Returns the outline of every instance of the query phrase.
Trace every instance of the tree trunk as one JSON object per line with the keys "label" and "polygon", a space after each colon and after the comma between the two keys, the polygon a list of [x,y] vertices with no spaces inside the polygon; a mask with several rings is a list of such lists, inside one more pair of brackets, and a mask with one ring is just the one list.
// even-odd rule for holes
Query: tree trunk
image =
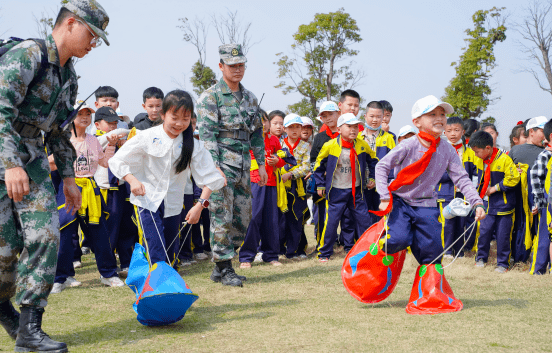
{"label": "tree trunk", "polygon": [[331,99],[331,91],[333,76],[333,70],[335,58],[335,56],[332,51],[332,56],[331,54],[329,65],[330,63],[329,71],[327,77],[326,83],[327,87],[327,101],[330,101]]}
{"label": "tree trunk", "polygon": [[549,87],[552,89],[552,73],[551,64],[550,62],[548,48],[544,47],[539,49],[541,49],[541,50],[544,62],[544,69],[546,76],[547,79],[549,83]]}
{"label": "tree trunk", "polygon": [[313,116],[317,116],[318,112],[316,105],[316,101],[317,102],[315,98],[313,97],[309,97],[312,107]]}

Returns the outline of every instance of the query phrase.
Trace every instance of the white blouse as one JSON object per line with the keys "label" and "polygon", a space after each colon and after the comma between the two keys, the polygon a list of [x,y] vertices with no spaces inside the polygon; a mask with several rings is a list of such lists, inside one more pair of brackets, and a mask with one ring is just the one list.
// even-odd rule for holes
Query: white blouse
{"label": "white blouse", "polygon": [[138,132],[136,136],[126,142],[109,161],[109,167],[113,174],[120,178],[132,173],[145,187],[146,192],[144,196],[136,196],[132,193],[129,199],[131,203],[156,213],[163,200],[165,206],[164,217],[167,218],[182,213],[185,185],[190,182],[190,174],[194,179],[197,186],[201,189],[205,186],[214,191],[224,187],[224,179],[216,168],[211,155],[204,147],[203,142],[194,139],[194,148],[190,164],[182,173],[176,174],[175,162],[180,156],[183,144],[181,135],[174,139],[168,136],[161,125]]}

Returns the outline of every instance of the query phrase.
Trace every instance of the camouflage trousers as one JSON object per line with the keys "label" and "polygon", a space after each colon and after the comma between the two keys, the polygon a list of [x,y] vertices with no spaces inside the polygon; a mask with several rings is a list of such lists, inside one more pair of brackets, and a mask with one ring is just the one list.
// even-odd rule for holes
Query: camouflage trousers
{"label": "camouflage trousers", "polygon": [[235,255],[235,247],[239,247],[243,242],[252,216],[250,170],[242,170],[235,168],[226,167],[223,171],[227,179],[227,185],[221,189],[213,192],[210,198],[210,242],[215,262],[223,261],[232,259]]}
{"label": "camouflage trousers", "polygon": [[[47,303],[47,299],[53,285],[56,269],[60,236],[59,229],[59,219],[52,182],[48,179],[39,185],[29,179],[30,194],[24,196],[22,201],[15,203],[5,193],[0,199],[0,303],[8,300],[14,296],[18,305],[29,305],[45,307]],[[5,183],[0,180],[0,188],[5,188]]]}

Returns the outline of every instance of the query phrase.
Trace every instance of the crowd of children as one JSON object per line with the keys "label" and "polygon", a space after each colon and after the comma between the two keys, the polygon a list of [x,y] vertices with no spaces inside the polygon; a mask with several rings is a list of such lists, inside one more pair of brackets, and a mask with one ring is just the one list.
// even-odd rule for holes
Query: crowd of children
{"label": "crowd of children", "polygon": [[[519,263],[531,263],[530,274],[545,274],[550,270],[549,204],[552,125],[544,116],[520,122],[512,129],[509,152],[497,147],[498,132],[494,124],[448,117],[443,126],[418,126],[421,118],[431,115],[425,112],[412,120],[418,129],[406,124],[396,135],[388,130],[394,107],[386,100],[372,101],[367,104],[363,120],[359,119],[360,95],[352,89],[341,93],[339,102],[322,102],[317,119],[323,125],[318,129],[311,118],[276,110],[261,113],[264,125],[265,165],[269,178],[265,186],[259,186],[258,166],[251,152],[252,219],[239,252],[240,269],[248,269],[255,261],[281,266],[281,259],[306,259],[309,242],[305,234],[305,224],[314,224],[314,254],[320,263],[328,262],[338,245],[349,251],[364,231],[381,218],[384,210],[399,209],[387,216],[395,228],[407,227],[413,235],[421,219],[436,219],[422,227],[440,228],[441,246],[429,252],[425,244],[389,237],[389,253],[408,244],[423,262],[445,258],[472,255],[478,268],[488,263],[491,241],[497,241],[497,271],[502,273]],[[119,277],[127,276],[134,243],[139,242],[147,249],[150,262],[166,261],[176,268],[210,258],[208,198],[211,192],[223,186],[225,182],[198,138],[192,98],[186,92],[177,90],[165,95],[159,88],[151,87],[143,91],[144,112],[127,125],[118,113],[118,92],[106,85],[96,92],[95,109],[85,104],[80,106],[71,139],[78,156],[75,166],[78,185],[82,192],[83,205],[75,217],[65,213],[61,180],[50,157],[61,223],[61,240],[53,294],[80,284],[75,278],[75,268],[81,267],[81,256],[89,249],[94,253],[102,284],[109,286],[123,286]],[[434,170],[446,170],[434,187],[422,181],[436,178],[431,172],[414,185],[391,189],[406,159],[413,163],[416,148],[432,149],[443,157],[447,153],[439,147],[441,143],[451,144],[456,154],[454,160]],[[442,214],[450,202],[458,197],[485,209],[486,217],[476,217],[476,211],[465,217],[445,218]],[[435,111],[445,116],[447,105],[427,97],[421,100],[435,103]],[[437,204],[435,211],[430,204],[435,196]],[[409,144],[391,153],[408,140]],[[431,212],[437,212],[435,217],[426,216]]]}

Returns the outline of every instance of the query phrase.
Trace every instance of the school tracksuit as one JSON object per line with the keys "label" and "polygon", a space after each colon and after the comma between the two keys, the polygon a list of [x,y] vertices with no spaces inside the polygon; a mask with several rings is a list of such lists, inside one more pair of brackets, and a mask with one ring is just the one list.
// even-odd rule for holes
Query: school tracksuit
{"label": "school tracksuit", "polygon": [[83,200],[83,204],[88,205],[85,210],[80,210],[74,216],[66,212],[65,203],[65,196],[63,192],[63,181],[60,177],[58,171],[53,171],[51,175],[56,193],[56,199],[60,220],[60,246],[58,252],[58,261],[54,283],[64,283],[68,277],[74,277],[75,273],[73,265],[73,253],[74,251],[72,239],[77,235],[79,224],[86,237],[89,239],[91,248],[94,253],[97,266],[99,273],[105,278],[110,278],[116,276],[117,265],[114,250],[110,245],[109,236],[106,219],[109,215],[106,211],[100,191],[93,178],[76,178],[77,185],[82,194]]}
{"label": "school tracksuit", "polygon": [[295,158],[297,165],[293,166],[288,164],[280,169],[281,175],[289,172],[294,177],[284,183],[287,199],[287,205],[288,211],[284,213],[280,212],[279,219],[286,220],[280,230],[280,253],[285,249],[285,257],[290,258],[297,257],[302,253],[299,251],[303,230],[304,215],[308,208],[306,190],[306,184],[303,179],[310,170],[309,159],[309,144],[299,139],[299,144],[293,149],[282,143],[282,150],[287,151]]}
{"label": "school tracksuit", "polygon": [[[209,252],[211,251],[210,244],[210,216],[208,208],[203,208],[199,222],[193,225],[192,226],[191,234],[194,254],[202,253],[206,251]],[[195,183],[192,177],[192,181],[194,189],[194,201],[196,201],[200,198],[202,191]],[[203,227],[203,236],[202,232],[201,227]]]}
{"label": "school tracksuit", "polygon": [[[487,262],[489,254],[490,244],[494,232],[496,234],[497,252],[497,265],[503,267],[508,268],[511,251],[511,238],[515,216],[515,212],[516,197],[514,188],[520,182],[520,177],[516,167],[510,157],[505,153],[499,150],[490,165],[485,167],[486,168],[491,168],[490,177],[488,188],[495,187],[497,191],[489,196],[484,198],[484,202],[487,212],[487,217],[479,222],[479,235],[477,241],[477,250],[476,261],[481,260]],[[477,171],[478,179],[478,193],[483,188],[485,168],[481,160]]]}
{"label": "school tracksuit", "polygon": [[[379,161],[386,156],[396,145],[395,138],[393,134],[380,129],[377,135],[375,145],[375,151],[376,157]],[[374,188],[369,190],[365,190],[365,199],[368,209],[376,211],[379,210],[380,198],[376,188]],[[370,213],[370,217],[372,218],[372,222],[374,223],[378,221],[379,217],[375,216],[374,214]],[[392,170],[389,176],[389,180],[393,179],[393,172]],[[362,138],[364,138],[364,134],[362,133]],[[367,133],[367,129],[363,132]],[[360,237],[363,234],[359,234]]]}
{"label": "school tracksuit", "polygon": [[179,235],[179,243],[181,243],[180,247],[175,249],[175,255],[179,260],[188,261],[193,260],[193,249],[192,242],[191,225],[188,224],[184,225],[186,215],[189,211],[194,205],[194,194],[192,180],[188,180],[184,188],[184,192],[183,207],[180,216],[180,222],[182,230],[180,230]]}
{"label": "school tracksuit", "polygon": [[[130,189],[129,185],[115,176],[109,168],[99,166],[93,178],[97,181],[105,202],[106,210],[109,215],[106,223],[109,233],[109,244],[119,256],[121,269],[129,268],[134,244],[138,239],[138,229],[133,220],[134,212],[134,208],[130,203]],[[97,129],[97,134],[98,140],[104,150],[107,145],[106,133]],[[124,129],[118,129],[110,133],[118,133]]]}
{"label": "school tracksuit", "polygon": [[143,131],[125,143],[109,161],[109,166],[115,176],[122,178],[130,173],[139,180],[145,188],[146,192],[144,196],[131,195],[130,201],[135,207],[136,218],[140,227],[140,236],[141,244],[146,248],[151,265],[160,261],[166,261],[172,265],[179,245],[178,237],[180,226],[180,217],[184,195],[184,187],[192,174],[199,188],[206,186],[213,190],[219,190],[224,184],[224,179],[216,169],[210,153],[206,150],[201,141],[194,140],[194,148],[189,167],[177,175],[174,164],[181,154],[183,143],[181,134],[172,140],[164,131],[163,126],[159,125]]}
{"label": "school tracksuit", "polygon": [[[436,189],[438,197],[437,201],[439,205],[441,218],[442,228],[441,234],[444,247],[447,248],[463,234],[465,227],[471,224],[467,224],[466,217],[455,217],[451,219],[445,219],[442,215],[443,210],[453,199],[458,198],[464,199],[464,195],[457,191],[447,172],[445,172],[441,178]],[[470,178],[475,174],[472,167],[474,163],[465,163],[469,160],[473,160],[474,151],[462,144],[456,151]],[[447,255],[457,255],[463,247],[462,253],[458,255],[463,257],[463,252],[472,249],[466,241],[468,238],[466,234],[463,241],[457,241],[451,249],[447,253]],[[472,247],[475,240],[475,231],[470,242]]]}
{"label": "school tracksuit", "polygon": [[[319,258],[329,258],[333,253],[333,246],[337,238],[337,229],[341,218],[346,209],[349,210],[356,225],[357,234],[362,234],[370,227],[371,221],[368,215],[368,209],[364,197],[364,186],[369,179],[374,179],[374,169],[377,162],[374,152],[365,141],[358,139],[354,140],[354,147],[357,155],[355,168],[360,174],[360,185],[355,187],[355,196],[353,200],[352,188],[340,189],[333,187],[334,173],[340,173],[338,166],[339,159],[342,153],[342,145],[341,136],[325,144],[319,154],[314,169],[314,174],[317,190],[326,190],[325,219],[320,242],[317,249]],[[354,244],[354,236],[344,236],[344,247],[346,251],[350,250]]]}
{"label": "school tracksuit", "polygon": [[[265,164],[266,171],[268,175],[268,180],[266,186],[261,187],[257,184],[260,180],[257,163],[251,150],[250,151],[252,164],[251,169],[252,218],[247,230],[245,238],[239,252],[239,262],[253,262],[258,251],[263,253],[262,258],[264,262],[269,262],[278,260],[280,249],[280,229],[279,220],[277,184],[278,182],[277,169],[282,168],[286,163],[281,157],[274,167]],[[265,145],[265,156],[272,156],[282,149],[278,138],[274,136],[266,136],[264,141]]]}

